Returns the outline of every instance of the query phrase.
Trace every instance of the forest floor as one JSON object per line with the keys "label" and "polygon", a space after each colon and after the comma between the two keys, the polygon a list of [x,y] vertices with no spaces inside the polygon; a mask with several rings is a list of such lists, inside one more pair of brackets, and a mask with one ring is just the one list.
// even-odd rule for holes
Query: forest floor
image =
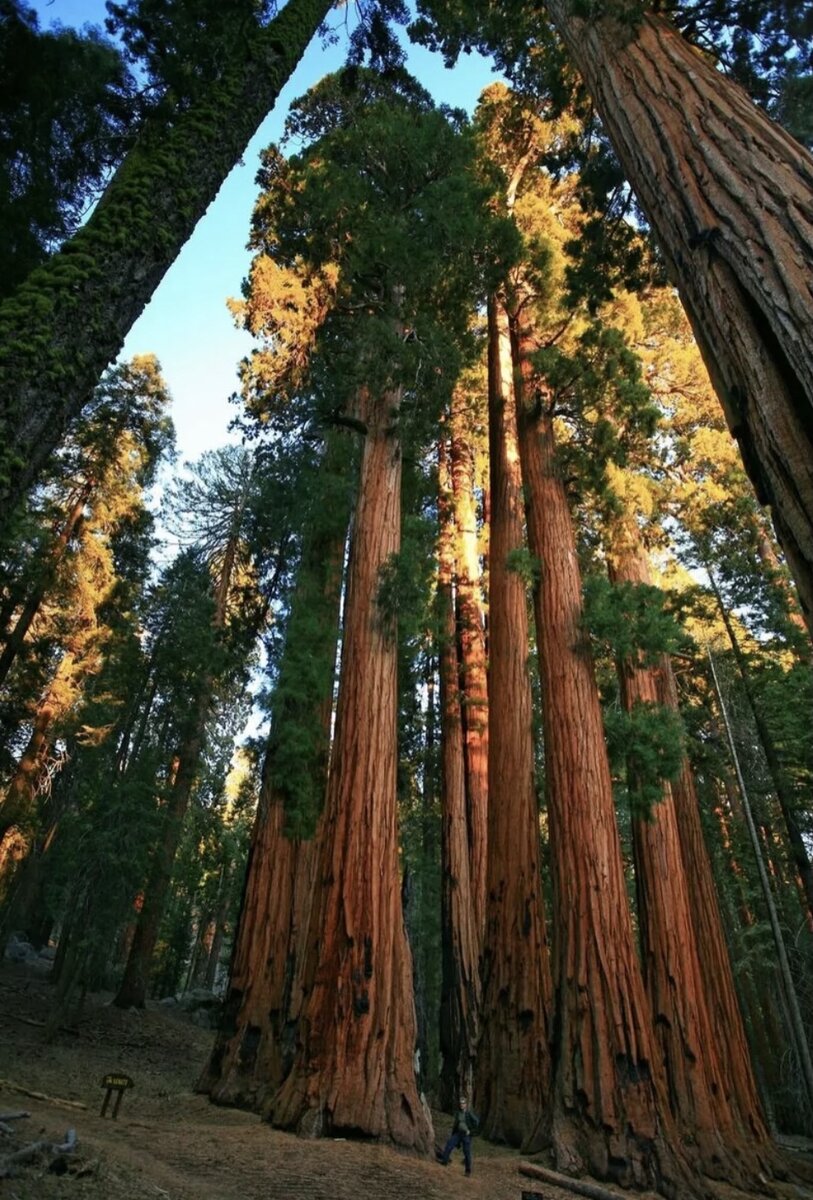
{"label": "forest floor", "polygon": [[[275,1131],[248,1112],[215,1107],[193,1090],[215,1035],[156,1005],[140,1013],[113,1008],[104,994],[87,998],[81,1016],[47,1044],[42,1029],[51,1007],[52,991],[41,976],[7,963],[0,968],[0,1112],[25,1109],[31,1116],[13,1122],[14,1135],[0,1133],[0,1159],[33,1141],[62,1142],[69,1127],[77,1130],[77,1150],[65,1159],[65,1174],[48,1173],[49,1154],[42,1163],[21,1167],[16,1177],[0,1181],[1,1200],[282,1200],[520,1200],[523,1188],[543,1194],[546,1200],[572,1200],[572,1193],[521,1178],[517,1169],[522,1159],[517,1153],[476,1140],[473,1177],[465,1178],[459,1152],[448,1168],[371,1143],[332,1140],[308,1141]],[[136,1086],[125,1093],[117,1120],[101,1118],[102,1076],[112,1072],[129,1074]],[[437,1113],[436,1135],[441,1142],[448,1131],[449,1118]],[[42,1093],[38,1099],[16,1089]],[[739,1194],[726,1189],[730,1200]]]}

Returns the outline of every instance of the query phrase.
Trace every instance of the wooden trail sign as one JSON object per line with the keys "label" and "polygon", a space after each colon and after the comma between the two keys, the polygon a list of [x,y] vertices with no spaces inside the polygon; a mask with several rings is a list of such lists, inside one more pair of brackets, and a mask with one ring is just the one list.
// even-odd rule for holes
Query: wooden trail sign
{"label": "wooden trail sign", "polygon": [[125,1090],[134,1087],[134,1082],[129,1076],[119,1073],[112,1073],[105,1076],[102,1081],[101,1086],[106,1088],[106,1094],[101,1110],[100,1116],[105,1117],[114,1090],[117,1094],[115,1102],[111,1115],[112,1119],[116,1119]]}

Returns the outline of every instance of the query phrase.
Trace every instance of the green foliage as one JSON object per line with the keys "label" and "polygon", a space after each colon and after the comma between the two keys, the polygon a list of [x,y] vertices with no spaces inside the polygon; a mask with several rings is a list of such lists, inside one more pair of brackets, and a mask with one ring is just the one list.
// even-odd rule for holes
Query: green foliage
{"label": "green foliage", "polygon": [[131,122],[132,84],[118,49],[93,29],[40,31],[35,12],[19,0],[2,0],[0,7],[0,223],[0,297],[9,293],[54,249],[77,228],[87,208],[102,187],[110,169],[124,151]]}
{"label": "green foliage", "polygon": [[644,664],[655,664],[661,655],[674,653],[685,647],[686,637],[669,609],[667,596],[662,589],[645,584],[611,583],[602,575],[592,573],[584,581],[584,626],[597,647],[616,659],[633,662],[640,656]]}
{"label": "green foliage", "polygon": [[506,562],[507,569],[517,574],[522,580],[527,589],[532,589],[538,583],[541,569],[540,561],[534,557],[526,547],[520,546],[509,551]]}
{"label": "green foliage", "polygon": [[630,711],[615,707],[605,709],[605,728],[611,761],[625,773],[632,816],[637,819],[652,820],[654,806],[662,799],[664,781],[674,779],[679,773],[684,753],[684,733],[680,717],[664,706],[637,702]]}

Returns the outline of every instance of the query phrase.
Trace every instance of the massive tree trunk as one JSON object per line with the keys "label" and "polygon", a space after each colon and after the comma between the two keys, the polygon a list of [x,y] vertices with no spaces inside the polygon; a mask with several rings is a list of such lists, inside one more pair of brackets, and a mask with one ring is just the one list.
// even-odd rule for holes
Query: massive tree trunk
{"label": "massive tree trunk", "polygon": [[481,995],[479,967],[480,931],[472,888],[473,850],[467,811],[465,758],[454,597],[456,531],[447,449],[443,438],[439,446],[439,536],[438,597],[440,612],[441,800],[441,911],[442,973],[439,1036],[441,1057],[440,1096],[442,1106],[456,1110],[460,1093],[471,1094],[478,1039]]}
{"label": "massive tree trunk", "polygon": [[[700,959],[671,781],[663,781],[660,799],[649,814],[632,811],[632,825],[639,926],[644,978],[654,1021],[655,1036],[664,1065],[672,1114],[684,1140],[695,1144],[703,1173],[744,1185],[752,1184],[763,1167],[756,1152],[759,1140],[767,1151],[766,1131],[760,1124],[752,1086],[741,1099],[726,1088],[734,1076],[750,1076],[749,1059],[722,1067],[722,1055],[731,1048],[728,1039],[719,1044],[711,1017]],[[649,565],[634,522],[617,521],[611,531],[608,557],[611,581],[651,586]],[[631,713],[638,706],[659,706],[658,669],[639,658],[618,662],[623,705]],[[637,781],[632,773],[627,781],[632,799],[635,795]]]}
{"label": "massive tree trunk", "polygon": [[[321,824],[309,839],[292,833],[284,789],[276,782],[275,753],[294,725],[297,746],[309,745],[303,769],[312,774],[314,796],[322,803],[327,777],[343,561],[349,515],[349,504],[332,506],[326,527],[312,532],[303,554],[289,620],[279,678],[280,682],[263,772],[260,802],[252,833],[243,897],[234,943],[224,1015],[213,1052],[197,1088],[217,1102],[262,1111],[286,1077],[294,1059],[304,996],[304,976],[308,933]],[[346,439],[342,438],[337,450],[347,460]]]}
{"label": "massive tree trunk", "polygon": [[300,1045],[290,1075],[266,1113],[274,1124],[317,1135],[347,1133],[383,1139],[424,1152],[430,1148],[432,1132],[418,1095],[413,1062],[416,1034],[411,961],[401,905],[396,803],[397,681],[396,638],[393,614],[382,610],[379,597],[381,573],[400,546],[401,448],[395,423],[401,392],[387,392],[374,397],[362,396],[360,417],[366,429],[359,494],[349,560],[338,706],[309,939],[314,964],[308,979],[310,990],[300,1028]]}
{"label": "massive tree trunk", "polygon": [[489,574],[489,802],[487,900],[483,964],[483,1031],[476,1073],[476,1100],[486,1136],[535,1150],[541,1146],[543,1118],[549,1104],[550,1076],[549,1027],[552,991],[540,878],[540,832],[534,778],[531,687],[528,671],[528,623],[525,580],[512,566],[510,555],[524,547],[522,486],[519,467],[508,321],[500,299],[489,301],[489,430],[491,477],[490,567]]}
{"label": "massive tree trunk", "polygon": [[570,0],[546,0],[546,6],[591,94],[624,169],[659,242],[760,501],[771,506],[779,538],[797,583],[808,626],[813,628],[813,299],[809,285],[813,264],[813,158],[751,102],[743,90],[723,76],[662,17],[646,14],[634,31],[606,16],[585,20],[573,15]]}
{"label": "massive tree trunk", "polygon": [[456,615],[457,633],[468,833],[471,852],[470,885],[479,945],[485,922],[487,852],[488,792],[488,701],[486,655],[474,478],[474,450],[467,426],[468,415],[463,395],[459,391],[453,396],[450,427],[451,443],[450,457],[456,538]]}
{"label": "massive tree trunk", "polygon": [[[729,954],[711,862],[703,834],[693,772],[688,759],[684,756],[679,774],[670,784],[686,879],[705,995],[712,1027],[712,1044],[716,1049],[722,1076],[722,1092],[739,1114],[740,1126],[749,1133],[758,1147],[764,1147],[768,1137],[755,1081]],[[663,661],[657,676],[658,701],[676,713],[679,711],[677,687],[671,663],[668,658]]]}
{"label": "massive tree trunk", "polygon": [[529,356],[535,347],[526,330],[516,328],[514,346],[517,358],[519,447],[526,495],[530,548],[540,567],[535,599],[546,756],[548,808],[554,891],[555,977],[557,993],[551,1133],[556,1167],[568,1174],[588,1173],[629,1186],[693,1190],[669,1145],[675,1139],[651,1032],[651,1019],[636,951],[627,895],[598,692],[582,622],[581,582],[574,531],[564,484],[557,470],[553,422],[543,381],[535,379]]}
{"label": "massive tree trunk", "polygon": [[0,504],[9,520],[16,505],[80,411],[108,363],[116,357],[127,334],[277,98],[331,5],[330,0],[290,0],[266,28],[249,33],[223,63],[218,83],[172,119],[149,119],[88,221],[50,261],[38,268],[0,310],[0,447]]}

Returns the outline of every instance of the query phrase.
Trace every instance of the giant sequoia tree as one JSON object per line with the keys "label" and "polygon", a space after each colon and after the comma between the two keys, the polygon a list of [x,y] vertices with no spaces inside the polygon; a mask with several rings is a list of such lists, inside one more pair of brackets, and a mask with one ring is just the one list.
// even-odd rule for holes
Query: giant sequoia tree
{"label": "giant sequoia tree", "polygon": [[283,1088],[264,1106],[273,1123],[319,1132],[352,1129],[426,1150],[430,1131],[416,1089],[413,1058],[416,1037],[411,964],[401,912],[396,817],[396,628],[403,441],[419,446],[443,392],[436,382],[450,376],[460,359],[454,340],[464,332],[469,299],[480,280],[479,250],[491,242],[484,190],[471,173],[471,143],[408,77],[392,73],[385,78],[364,71],[328,78],[295,106],[287,129],[311,143],[288,163],[274,150],[265,155],[264,191],[255,214],[255,259],[247,316],[274,335],[273,351],[256,369],[249,403],[258,414],[285,389],[304,389],[313,419],[349,426],[361,439],[361,468],[350,543],[337,711],[309,932],[310,947],[297,1052]]}

